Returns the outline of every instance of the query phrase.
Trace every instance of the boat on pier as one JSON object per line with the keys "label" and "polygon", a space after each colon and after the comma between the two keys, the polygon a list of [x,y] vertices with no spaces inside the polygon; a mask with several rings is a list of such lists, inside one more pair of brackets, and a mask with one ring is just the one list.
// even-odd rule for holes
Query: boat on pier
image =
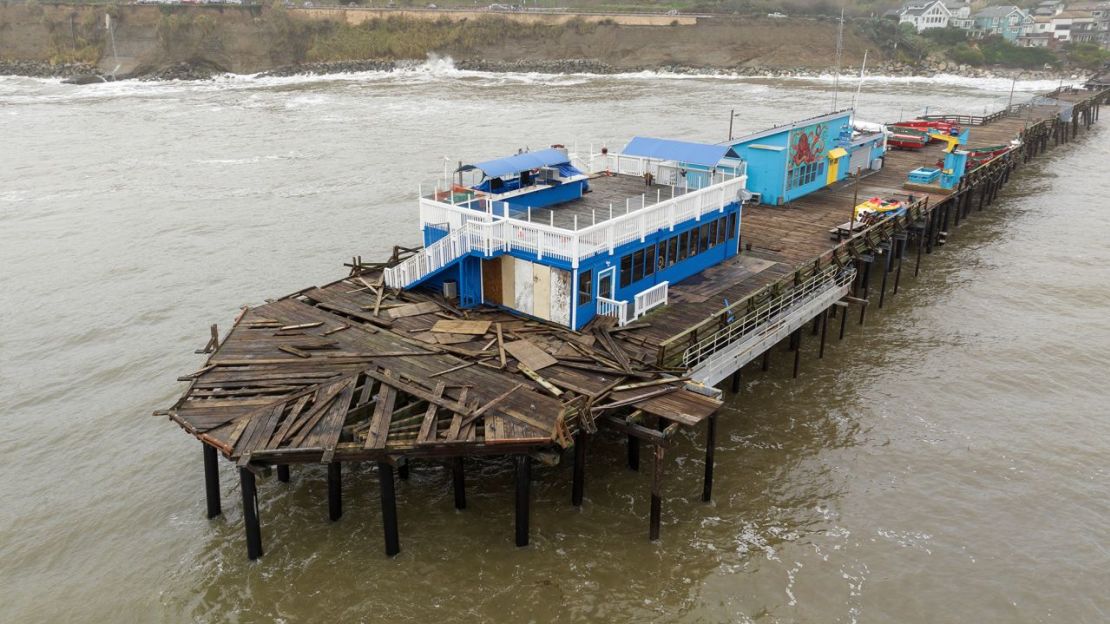
{"label": "boat on pier", "polygon": [[[220,515],[219,455],[235,464],[240,479],[248,557],[263,555],[256,479],[274,473],[285,482],[293,465],[326,465],[329,518],[340,521],[343,464],[376,463],[386,554],[401,550],[395,482],[416,466],[443,466],[452,473],[455,508],[466,508],[467,461],[476,456],[511,456],[516,472],[514,544],[529,543],[530,491],[534,462],[573,461],[571,501],[582,505],[589,442],[613,435],[628,445],[628,467],[639,470],[641,446],[649,446],[652,468],[648,538],[660,537],[664,455],[682,429],[705,428],[704,501],[712,497],[716,425],[725,392],[738,393],[742,368],[758,359],[766,371],[774,344],[790,342],[794,377],[800,373],[802,339],[810,327],[823,358],[831,318],[843,339],[850,313],[863,323],[868,309],[883,307],[890,279],[896,295],[905,261],[918,273],[922,258],[949,240],[954,228],[993,201],[1014,170],[1055,144],[1066,143],[1095,121],[1110,92],[1060,89],[1025,106],[982,117],[952,116],[976,144],[1010,146],[979,164],[944,173],[943,184],[909,182],[909,173],[962,150],[938,144],[923,145],[920,151],[888,151],[887,133],[854,131],[850,111],[828,113],[714,144],[635,136],[619,150],[576,153],[559,146],[460,164],[417,198],[420,242],[373,263],[354,257],[338,280],[243,309],[226,334],[212,326],[203,366],[180,379],[189,386],[164,414],[203,444],[208,516]],[[854,216],[860,197],[890,198],[901,204],[885,218],[860,223]]]}

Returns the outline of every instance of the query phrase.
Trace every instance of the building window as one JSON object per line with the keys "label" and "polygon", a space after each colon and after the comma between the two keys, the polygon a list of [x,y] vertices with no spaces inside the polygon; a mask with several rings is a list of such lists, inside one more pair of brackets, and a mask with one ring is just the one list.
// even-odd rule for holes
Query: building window
{"label": "building window", "polygon": [[818,179],[824,170],[824,161],[817,162],[800,165],[789,170],[787,182],[787,190],[804,186]]}
{"label": "building window", "polygon": [[722,216],[718,221],[716,241],[717,244],[723,244],[726,240],[728,228],[727,225],[728,216]]}
{"label": "building window", "polygon": [[700,248],[702,252],[707,251],[711,245],[710,230],[710,226],[707,222],[700,227]]}
{"label": "building window", "polygon": [[669,267],[674,265],[678,259],[678,236],[674,237],[671,237],[668,242],[667,265]]}
{"label": "building window", "polygon": [[696,227],[688,232],[689,236],[689,257],[692,257],[698,254],[700,249],[699,247],[698,228]]}
{"label": "building window", "polygon": [[634,283],[643,279],[644,275],[644,250],[639,250],[634,253],[632,257],[632,282]]}
{"label": "building window", "polygon": [[628,287],[632,281],[632,255],[627,255],[622,257],[620,263],[620,287],[623,288]]}
{"label": "building window", "polygon": [[578,292],[578,304],[583,305],[588,303],[592,297],[592,270],[586,270],[579,273]]}
{"label": "building window", "polygon": [[715,246],[718,242],[718,220],[713,220],[709,225],[709,246]]}
{"label": "building window", "polygon": [[728,231],[727,238],[730,239],[735,238],[737,234],[736,229],[737,231],[737,213],[732,213],[728,215],[728,225],[727,229]]}
{"label": "building window", "polygon": [[657,267],[660,271],[664,269],[666,265],[667,245],[668,245],[667,241],[662,241],[658,244],[657,257]]}
{"label": "building window", "polygon": [[656,249],[655,245],[651,245],[645,250],[644,275],[649,276],[654,274],[656,266]]}

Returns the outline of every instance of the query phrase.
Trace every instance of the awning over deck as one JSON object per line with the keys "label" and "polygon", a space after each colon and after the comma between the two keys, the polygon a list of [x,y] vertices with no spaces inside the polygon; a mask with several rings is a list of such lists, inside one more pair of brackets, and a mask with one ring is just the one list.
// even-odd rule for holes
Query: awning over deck
{"label": "awning over deck", "polygon": [[632,156],[637,156],[661,160],[670,160],[707,167],[715,167],[727,156],[737,157],[730,145],[717,145],[637,136],[632,139],[621,153]]}
{"label": "awning over deck", "polygon": [[540,151],[523,153],[512,156],[464,165],[456,171],[480,170],[488,177],[499,177],[539,168],[569,164],[569,158],[563,151],[553,148],[549,148]]}

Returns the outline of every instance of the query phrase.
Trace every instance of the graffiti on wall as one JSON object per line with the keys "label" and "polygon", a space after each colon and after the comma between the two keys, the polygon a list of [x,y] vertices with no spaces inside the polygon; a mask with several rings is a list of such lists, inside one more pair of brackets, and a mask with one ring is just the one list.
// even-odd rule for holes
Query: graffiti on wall
{"label": "graffiti on wall", "polygon": [[803,165],[816,163],[825,157],[826,150],[825,139],[827,132],[827,123],[818,123],[808,126],[792,130],[789,138],[790,151],[788,169],[792,169]]}

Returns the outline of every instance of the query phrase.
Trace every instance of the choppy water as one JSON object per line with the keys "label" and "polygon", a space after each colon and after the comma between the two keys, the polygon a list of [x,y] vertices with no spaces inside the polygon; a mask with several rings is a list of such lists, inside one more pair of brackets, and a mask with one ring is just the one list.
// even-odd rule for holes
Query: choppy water
{"label": "choppy water", "polygon": [[[787,81],[635,75],[608,77],[471,74],[435,63],[404,74],[75,87],[17,78],[0,78],[0,350],[0,622],[255,621],[1101,622],[1110,619],[1110,361],[1110,183],[1110,131],[1103,127],[1023,170],[991,208],[954,232],[951,244],[926,259],[920,279],[904,279],[897,299],[818,360],[807,338],[801,380],[789,380],[788,354],[779,354],[766,375],[754,369],[720,425],[715,502],[700,503],[701,439],[686,439],[668,455],[662,542],[647,542],[648,474],[623,470],[623,445],[615,438],[600,439],[591,447],[585,507],[569,506],[569,465],[535,470],[532,547],[512,546],[511,468],[492,460],[470,466],[469,510],[453,511],[448,476],[439,465],[421,464],[398,490],[403,553],[393,561],[383,557],[375,477],[368,466],[344,477],[346,516],[336,525],[326,520],[324,471],[295,468],[292,484],[260,483],[265,556],[257,565],[246,562],[235,473],[223,466],[224,517],[204,520],[200,445],[151,410],[168,406],[182,388],[173,378],[198,366],[209,322],[229,323],[238,306],[334,279],[350,255],[380,256],[391,244],[415,239],[415,190],[442,173],[443,161],[497,156],[527,144],[621,142],[636,133],[713,140],[727,133],[729,109],[738,110],[737,133],[823,112],[832,105],[829,79]],[[1010,82],[869,80],[860,103],[862,115],[879,121],[923,109],[980,112],[1006,103]],[[1014,98],[1056,85],[1024,82]]]}

